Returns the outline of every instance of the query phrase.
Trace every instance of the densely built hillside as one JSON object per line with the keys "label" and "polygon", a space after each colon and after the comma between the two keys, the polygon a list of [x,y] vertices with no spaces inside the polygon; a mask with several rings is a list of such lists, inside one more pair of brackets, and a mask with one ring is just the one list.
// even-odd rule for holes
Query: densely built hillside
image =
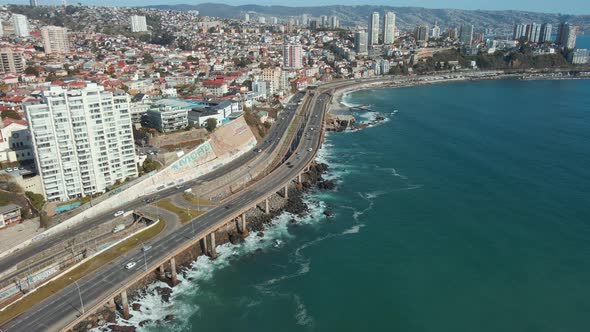
{"label": "densely built hillside", "polygon": [[590,15],[563,15],[557,14],[507,10],[501,11],[476,10],[442,9],[432,9],[416,7],[401,7],[365,5],[359,6],[340,6],[298,7],[247,5],[235,6],[213,3],[204,3],[196,5],[169,5],[151,6],[155,8],[182,10],[197,10],[203,15],[227,18],[237,18],[247,12],[252,12],[267,16],[275,16],[280,17],[307,14],[314,16],[327,15],[334,15],[339,16],[343,25],[366,25],[369,15],[374,11],[383,12],[387,10],[393,10],[397,15],[397,25],[402,29],[409,29],[419,24],[432,24],[436,21],[443,27],[457,26],[463,23],[474,24],[479,29],[491,28],[509,31],[515,23],[546,22],[556,24],[563,20],[580,26],[580,31],[590,31]]}

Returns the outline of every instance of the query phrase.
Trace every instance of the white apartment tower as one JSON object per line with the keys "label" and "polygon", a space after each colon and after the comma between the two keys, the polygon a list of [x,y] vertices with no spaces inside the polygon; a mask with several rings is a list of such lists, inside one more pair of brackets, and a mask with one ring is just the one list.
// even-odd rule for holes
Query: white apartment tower
{"label": "white apartment tower", "polygon": [[54,26],[46,26],[41,28],[41,32],[44,49],[46,54],[53,54],[68,53],[70,50],[68,37],[68,33],[66,28]]}
{"label": "white apartment tower", "polygon": [[147,27],[146,18],[145,16],[133,15],[132,15],[130,19],[131,21],[131,28],[132,32],[143,32],[148,31]]}
{"label": "white apartment tower", "polygon": [[301,44],[287,44],[287,43],[283,45],[283,55],[284,67],[289,68],[295,69],[299,69],[303,67],[303,63],[302,59],[303,53]]}
{"label": "white apartment tower", "polygon": [[394,12],[389,11],[385,13],[384,20],[384,25],[383,36],[384,44],[389,45],[394,43],[395,39],[395,27],[396,29],[395,21],[396,17]]}
{"label": "white apartment tower", "polygon": [[18,14],[13,14],[12,17],[12,23],[14,28],[14,32],[16,36],[21,37],[26,37],[30,35],[29,33],[29,29],[28,22],[26,16]]}
{"label": "white apartment tower", "polygon": [[63,201],[103,192],[117,181],[121,181],[138,175],[133,139],[129,101],[129,96],[123,92],[105,92],[103,87],[89,82],[85,87],[77,89],[65,89],[54,85],[42,94],[42,104],[25,104],[25,111],[31,132],[38,170],[42,178],[42,183],[45,196],[48,201]]}
{"label": "white apartment tower", "polygon": [[38,0],[30,0],[30,6],[33,7],[37,7],[38,5]]}
{"label": "white apartment tower", "polygon": [[22,52],[16,52],[9,48],[2,48],[0,51],[0,73],[22,73],[25,69],[25,65],[26,63]]}
{"label": "white apartment tower", "polygon": [[379,42],[379,13],[377,12],[373,12],[369,20],[369,26],[368,33],[369,45],[377,45]]}

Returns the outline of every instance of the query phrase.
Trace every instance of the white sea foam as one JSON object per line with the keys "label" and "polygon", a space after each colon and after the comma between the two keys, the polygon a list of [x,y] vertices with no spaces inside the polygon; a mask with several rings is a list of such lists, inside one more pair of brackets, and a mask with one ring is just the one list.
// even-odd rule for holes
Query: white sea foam
{"label": "white sea foam", "polygon": [[305,305],[301,299],[299,295],[293,295],[296,306],[296,310],[295,317],[298,325],[305,326],[311,328],[314,326],[314,320],[312,316],[310,316]]}
{"label": "white sea foam", "polygon": [[355,234],[359,233],[361,228],[365,227],[367,225],[363,224],[357,224],[346,230],[342,232],[342,235]]}
{"label": "white sea foam", "polygon": [[[264,234],[260,237],[253,233],[248,236],[241,245],[233,245],[229,243],[217,246],[218,259],[212,260],[205,256],[200,256],[191,265],[189,269],[178,274],[180,284],[174,287],[168,303],[164,302],[155,288],[170,288],[166,283],[156,282],[150,285],[142,296],[135,302],[141,304],[141,309],[137,311],[131,310],[132,318],[128,320],[118,319],[117,324],[139,326],[140,322],[162,320],[168,315],[173,315],[177,318],[173,328],[186,331],[187,319],[199,311],[199,307],[182,298],[190,298],[200,292],[199,284],[214,277],[215,272],[230,265],[232,260],[261,249],[272,247],[275,239],[287,241],[292,237],[288,229],[289,222],[294,218],[300,224],[312,225],[325,218],[324,213],[326,206],[325,202],[314,200],[309,195],[303,198],[310,210],[306,215],[300,216],[285,212],[275,218],[266,228]],[[296,250],[291,259],[295,263],[300,266],[295,275],[300,275],[309,272],[310,262]],[[243,305],[247,308],[256,306],[259,302],[249,301]],[[139,331],[148,329],[153,323],[144,328],[138,327]],[[303,315],[302,322],[307,321]]]}

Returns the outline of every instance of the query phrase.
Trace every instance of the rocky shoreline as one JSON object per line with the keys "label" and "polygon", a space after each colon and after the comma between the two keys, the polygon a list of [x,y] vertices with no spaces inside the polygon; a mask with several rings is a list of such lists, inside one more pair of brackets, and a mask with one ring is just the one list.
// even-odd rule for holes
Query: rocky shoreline
{"label": "rocky shoreline", "polygon": [[[247,228],[249,233],[255,233],[259,238],[263,236],[266,228],[274,218],[286,212],[299,216],[307,215],[311,211],[304,200],[304,195],[314,188],[322,190],[334,190],[336,186],[335,181],[322,179],[328,168],[327,164],[315,163],[310,166],[310,170],[302,176],[302,183],[292,183],[288,189],[288,200],[275,193],[269,200],[270,213],[266,214],[261,208],[252,210],[247,213]],[[138,326],[133,326],[118,324],[118,319],[121,315],[121,307],[116,297],[114,305],[108,305],[76,326],[73,331],[80,332],[92,330],[104,331],[131,332],[136,331]],[[127,291],[131,308],[135,311],[141,311],[142,305],[136,301],[146,294],[148,286],[157,281],[163,281],[169,283],[169,281],[159,277],[154,273],[136,283]],[[244,242],[244,236],[230,223],[229,227],[223,228],[216,233],[217,245],[228,243],[237,244]],[[189,280],[187,273],[198,256],[204,254],[202,250],[192,250],[189,252],[185,252],[176,257],[178,272]],[[173,285],[168,284],[172,287],[155,287],[154,291],[158,294],[162,301],[168,303],[174,291]],[[164,324],[175,319],[174,315],[167,315],[164,319],[155,321],[147,320],[139,323],[139,327],[149,324]],[[328,218],[332,215],[330,211],[325,211],[324,215]],[[292,219],[290,223],[295,224],[297,219]]]}

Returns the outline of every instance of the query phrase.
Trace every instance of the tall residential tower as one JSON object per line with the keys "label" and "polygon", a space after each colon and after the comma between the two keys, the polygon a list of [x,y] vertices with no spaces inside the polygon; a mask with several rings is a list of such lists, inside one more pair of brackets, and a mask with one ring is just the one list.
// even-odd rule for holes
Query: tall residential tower
{"label": "tall residential tower", "polygon": [[384,17],[383,38],[384,44],[385,44],[389,45],[394,43],[395,39],[395,31],[396,27],[395,23],[396,17],[394,12],[390,11],[386,12]]}
{"label": "tall residential tower", "polygon": [[379,42],[379,13],[377,12],[373,12],[371,16],[370,15],[369,24],[368,35],[369,45],[377,45]]}
{"label": "tall residential tower", "polygon": [[138,175],[129,106],[129,96],[123,92],[106,92],[103,87],[89,82],[85,87],[78,89],[65,89],[55,85],[42,93],[42,104],[25,104],[25,111],[31,132],[36,158],[37,168],[41,177],[45,196],[48,201],[70,200],[102,192],[117,182]]}

